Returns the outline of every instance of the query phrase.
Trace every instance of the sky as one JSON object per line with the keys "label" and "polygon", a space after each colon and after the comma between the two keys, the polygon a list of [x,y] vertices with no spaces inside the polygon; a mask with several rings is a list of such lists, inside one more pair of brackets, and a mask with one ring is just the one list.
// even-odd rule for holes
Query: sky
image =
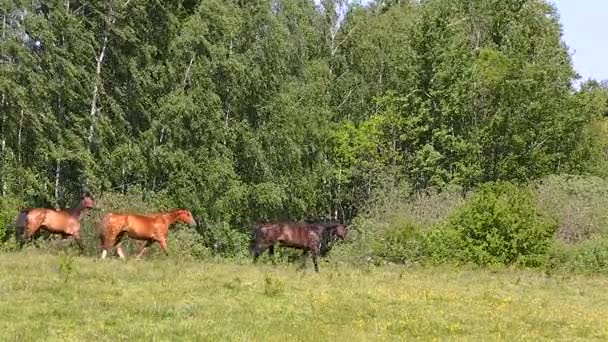
{"label": "sky", "polygon": [[563,39],[569,47],[574,66],[577,72],[582,76],[583,80],[590,78],[601,80],[608,80],[608,39],[604,38],[608,31],[608,0],[549,0],[556,4],[559,12],[564,34]]}

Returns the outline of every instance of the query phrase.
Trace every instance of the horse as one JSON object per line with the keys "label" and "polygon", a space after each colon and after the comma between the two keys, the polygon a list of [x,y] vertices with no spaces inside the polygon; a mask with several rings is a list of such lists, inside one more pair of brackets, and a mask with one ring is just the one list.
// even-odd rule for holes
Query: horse
{"label": "horse", "polygon": [[334,235],[344,241],[348,230],[346,225],[338,223],[329,224],[309,223],[277,222],[275,223],[256,223],[254,226],[254,236],[252,240],[250,249],[253,255],[253,262],[255,263],[260,255],[267,249],[270,255],[274,257],[274,246],[278,243],[279,245],[303,250],[302,256],[304,261],[309,252],[311,253],[315,271],[319,273],[317,258],[321,251],[321,243],[325,235]]}
{"label": "horse", "polygon": [[125,256],[121,246],[121,239],[126,235],[133,239],[146,241],[137,256],[137,260],[141,258],[145,252],[154,242],[158,242],[160,247],[166,256],[168,256],[167,243],[168,230],[169,226],[179,221],[193,226],[197,223],[188,209],[176,209],[171,211],[151,214],[117,213],[109,213],[104,216],[100,222],[99,227],[99,236],[101,241],[102,253],[101,258],[105,259],[109,250],[115,247],[120,258],[124,260]]}
{"label": "horse", "polygon": [[51,234],[59,234],[65,239],[70,237],[76,241],[82,252],[84,247],[80,238],[80,217],[83,211],[90,209],[95,207],[95,202],[91,194],[87,192],[82,197],[78,205],[70,209],[66,210],[39,208],[26,208],[21,210],[17,217],[15,222],[17,238],[21,246],[27,241],[31,240],[33,235],[42,228]]}

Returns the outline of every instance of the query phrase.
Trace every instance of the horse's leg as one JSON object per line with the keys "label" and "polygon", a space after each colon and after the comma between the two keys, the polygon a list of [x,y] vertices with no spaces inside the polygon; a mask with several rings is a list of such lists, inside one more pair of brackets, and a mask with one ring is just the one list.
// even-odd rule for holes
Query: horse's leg
{"label": "horse's leg", "polygon": [[158,242],[162,251],[164,252],[165,256],[169,256],[169,254],[167,248],[167,242],[166,237],[158,240]]}
{"label": "horse's leg", "polygon": [[81,254],[84,253],[84,245],[81,238],[80,237],[79,232],[72,234],[72,238],[77,244],[80,250]]}
{"label": "horse's leg", "polygon": [[116,250],[118,255],[121,259],[125,259],[126,257],[124,251],[122,247],[122,242],[119,242],[116,246]]}
{"label": "horse's leg", "polygon": [[64,248],[69,245],[72,241],[73,238],[72,235],[63,232],[58,234],[60,240],[56,241],[51,241],[58,245]]}
{"label": "horse's leg", "polygon": [[101,232],[99,235],[100,240],[100,244],[102,251],[101,255],[101,259],[105,259],[106,258],[108,253],[108,249],[110,249],[112,244],[108,244],[109,240],[108,242],[106,238]]}
{"label": "horse's leg", "polygon": [[259,256],[261,253],[260,249],[256,246],[253,249],[253,263],[257,263],[257,260]]}
{"label": "horse's leg", "polygon": [[312,258],[314,265],[315,270],[317,273],[319,272],[317,259],[318,253],[317,251],[314,251],[310,254],[312,254]]}
{"label": "horse's leg", "polygon": [[126,257],[126,256],[122,247],[122,241],[124,237],[125,233],[123,232],[121,233],[119,233],[114,240],[114,246],[116,250],[116,252],[119,257],[120,258],[124,260]]}
{"label": "horse's leg", "polygon": [[315,270],[317,273],[319,272],[317,259],[319,254],[320,248],[320,241],[317,239],[316,239],[312,241],[312,247],[310,248]]}
{"label": "horse's leg", "polygon": [[40,229],[40,225],[36,225],[32,222],[28,222],[27,226],[25,227],[23,237],[22,244],[26,242],[31,242],[34,234]]}
{"label": "horse's leg", "polygon": [[301,267],[299,268],[304,269],[306,267],[306,263],[309,252],[309,250],[304,250],[301,257],[302,261]]}
{"label": "horse's leg", "polygon": [[256,263],[258,258],[269,246],[265,245],[261,244],[263,245],[256,245],[253,252],[254,256],[253,262]]}
{"label": "horse's leg", "polygon": [[109,250],[110,252],[112,248],[115,244],[115,239],[112,239],[101,234],[100,233],[101,246],[102,250],[101,259],[105,259],[107,256]]}
{"label": "horse's leg", "polygon": [[143,255],[148,248],[154,241],[155,240],[147,240],[138,254],[136,258],[136,259],[140,260]]}
{"label": "horse's leg", "polygon": [[272,263],[275,264],[276,264],[276,260],[274,252],[275,251],[274,248],[276,246],[272,245],[268,248],[268,252],[271,257]]}

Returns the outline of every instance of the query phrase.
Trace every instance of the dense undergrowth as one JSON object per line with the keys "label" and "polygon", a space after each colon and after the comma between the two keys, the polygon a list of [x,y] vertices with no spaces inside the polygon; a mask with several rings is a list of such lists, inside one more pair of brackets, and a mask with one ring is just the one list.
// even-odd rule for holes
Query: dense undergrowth
{"label": "dense undergrowth", "polygon": [[[353,220],[347,241],[333,245],[329,255],[333,260],[359,265],[366,264],[380,265],[390,263],[409,265],[437,265],[442,264],[491,266],[508,265],[539,268],[551,272],[555,270],[608,273],[608,208],[607,203],[608,183],[600,178],[564,175],[547,177],[535,183],[520,185],[506,182],[488,183],[473,191],[466,193],[457,188],[439,192],[431,190],[413,195],[406,183],[387,187],[391,190],[378,190],[361,213]],[[196,228],[178,224],[171,230],[169,245],[171,255],[187,258],[249,260],[248,245],[251,236],[250,225],[235,226],[222,222],[203,222]],[[139,193],[133,192],[126,195],[104,194],[97,199],[98,209],[89,211],[82,219],[82,233],[85,243],[85,255],[98,257],[99,245],[96,223],[106,211],[127,211],[148,212],[170,208],[158,198],[151,197],[144,199]],[[2,202],[0,228],[3,238],[2,249],[7,250],[16,249],[12,222],[21,203],[7,200]],[[71,247],[69,241],[41,236],[33,244],[54,253]],[[297,260],[300,252],[279,248],[276,259],[280,262]],[[139,247],[137,242],[126,240],[126,249],[131,256]],[[149,254],[157,254],[159,249],[153,248]]]}

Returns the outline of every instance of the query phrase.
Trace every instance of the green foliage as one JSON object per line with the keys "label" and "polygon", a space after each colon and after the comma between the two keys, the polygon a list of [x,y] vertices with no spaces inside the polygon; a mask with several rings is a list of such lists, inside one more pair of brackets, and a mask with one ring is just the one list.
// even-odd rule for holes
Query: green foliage
{"label": "green foliage", "polygon": [[[167,198],[165,202],[188,207],[207,220],[241,226],[257,219],[300,219],[306,216],[336,216],[352,220],[386,178],[406,179],[415,190],[460,186],[467,190],[489,180],[528,181],[559,172],[603,174],[604,146],[600,116],[606,112],[606,84],[589,81],[578,92],[571,87],[575,74],[563,43],[556,10],[545,1],[460,1],[384,2],[363,6],[346,1],[234,1],[200,0],[162,5],[138,0],[123,4],[113,1],[61,2],[46,16],[38,12],[33,4],[10,0],[2,5],[2,14],[11,21],[13,11],[24,9],[29,13],[17,27],[6,25],[0,45],[3,62],[0,71],[0,194],[21,197],[31,206],[70,206],[84,183],[95,192],[128,192],[131,187]],[[43,38],[44,50],[34,53],[14,37],[23,30]]]}
{"label": "green foliage", "polygon": [[424,258],[424,243],[423,236],[420,231],[420,228],[413,224],[406,224],[401,226],[395,226],[383,232],[382,237],[375,239],[372,243],[372,254],[377,257],[389,262],[406,264],[419,263]]}
{"label": "green foliage", "polygon": [[202,239],[200,239],[204,247],[208,249],[212,255],[216,255],[229,258],[249,258],[249,245],[251,237],[251,231],[240,231],[232,227],[225,223],[212,223],[210,224],[205,224],[205,226],[200,232]]}
{"label": "green foliage", "polygon": [[537,208],[534,194],[529,190],[510,183],[503,182],[483,185],[473,196],[444,223],[430,233],[428,237],[428,255],[431,262],[471,262],[482,265],[499,264],[517,264],[527,266],[538,266],[544,263],[551,242],[551,238],[558,225],[549,217]]}
{"label": "green foliage", "polygon": [[537,188],[539,207],[545,212],[557,219],[559,225],[556,236],[559,240],[571,244],[580,242],[591,238],[608,236],[608,182],[601,178],[594,176],[560,175],[552,175],[538,181]]}
{"label": "green foliage", "polygon": [[0,243],[6,243],[11,240],[14,240],[15,236],[15,221],[19,212],[22,206],[22,202],[20,199],[6,196],[7,197],[0,197]]}
{"label": "green foliage", "polygon": [[574,245],[568,245],[561,243],[556,243],[552,250],[550,257],[550,261],[548,265],[548,271],[563,271],[581,273],[599,273],[608,274],[608,240],[605,238],[593,238]]}
{"label": "green foliage", "polygon": [[[555,9],[548,1],[485,0],[377,1],[365,6],[352,1],[281,0],[239,1],[202,0],[165,3],[144,1],[64,1],[53,5],[48,16],[37,10],[37,2],[2,1],[0,13],[5,20],[0,41],[0,234],[14,217],[16,205],[66,207],[77,201],[82,185],[89,186],[103,211],[126,210],[145,212],[187,206],[206,227],[199,232],[179,226],[175,231],[177,249],[199,256],[214,255],[244,257],[252,222],[262,219],[301,220],[305,217],[330,217],[355,222],[353,243],[337,248],[346,255],[415,263],[425,247],[439,255],[442,244],[420,247],[421,238],[457,205],[456,192],[467,192],[488,181],[532,182],[552,174],[589,174],[608,177],[608,127],[603,117],[608,111],[607,83],[587,80],[578,91],[571,86],[576,78]],[[558,237],[573,243],[605,232],[601,195],[582,189],[572,196],[554,182],[539,187],[541,207],[559,219]],[[521,262],[511,249],[497,256],[508,240],[520,244],[526,235],[518,231],[492,232],[488,224],[464,216],[485,215],[472,209],[458,221],[454,218],[449,229],[428,232],[432,240],[449,239],[458,247],[461,224],[484,236],[486,245],[450,251],[469,254],[457,258],[482,262]],[[96,220],[102,212],[92,210],[84,219],[83,230],[89,254],[97,254]],[[520,227],[515,217],[532,215],[517,209],[510,214],[500,208],[497,221],[506,227]],[[17,38],[25,31],[43,39],[43,50],[35,52]],[[387,190],[390,183],[400,194],[380,200],[378,193]],[[28,11],[23,21],[12,24],[17,10]],[[577,212],[573,208],[583,208],[583,200],[594,204]],[[497,195],[496,203],[511,203]]]}
{"label": "green foliage", "polygon": [[406,183],[398,183],[387,181],[383,186],[376,189],[372,198],[354,221],[350,232],[349,243],[336,246],[335,254],[338,259],[342,258],[359,264],[370,261],[376,264],[381,264],[387,262],[409,264],[421,263],[426,256],[425,237],[430,229],[435,225],[442,222],[457,208],[462,204],[463,200],[457,189],[442,192],[432,191],[410,195],[410,186]]}

